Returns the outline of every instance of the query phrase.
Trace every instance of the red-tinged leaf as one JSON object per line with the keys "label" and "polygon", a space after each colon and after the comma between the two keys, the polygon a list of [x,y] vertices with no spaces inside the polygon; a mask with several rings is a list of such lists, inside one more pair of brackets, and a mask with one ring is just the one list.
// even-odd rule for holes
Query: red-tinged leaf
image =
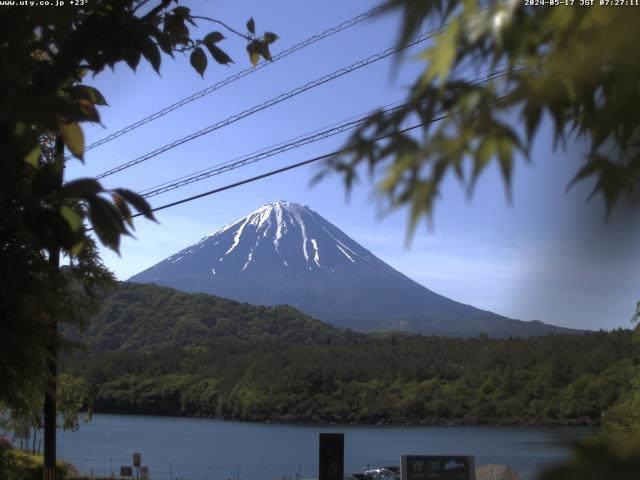
{"label": "red-tinged leaf", "polygon": [[81,112],[85,115],[86,120],[97,123],[100,123],[100,117],[98,112],[93,103],[84,99],[78,101]]}
{"label": "red-tinged leaf", "polygon": [[134,228],[131,212],[126,202],[123,197],[115,193],[112,193],[112,198],[114,203],[121,214],[123,218],[128,224],[132,228]]}

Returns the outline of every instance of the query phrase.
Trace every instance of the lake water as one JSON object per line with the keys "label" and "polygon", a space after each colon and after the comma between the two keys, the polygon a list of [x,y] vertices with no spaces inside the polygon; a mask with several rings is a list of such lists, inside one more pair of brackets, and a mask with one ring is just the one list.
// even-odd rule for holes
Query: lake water
{"label": "lake water", "polygon": [[350,426],[302,426],[246,423],[185,418],[99,414],[89,424],[83,424],[78,432],[58,432],[58,454],[84,472],[99,475],[119,474],[121,465],[131,465],[133,451],[142,453],[142,465],[148,465],[152,480],[272,480],[317,478],[318,434],[322,432],[341,432],[345,434],[345,470],[350,473],[357,472],[368,466],[398,465],[401,454],[445,454],[475,455],[477,466],[493,463],[508,464],[528,480],[546,466],[564,459],[568,454],[567,442],[574,441],[596,433],[597,429],[585,427],[424,427]]}

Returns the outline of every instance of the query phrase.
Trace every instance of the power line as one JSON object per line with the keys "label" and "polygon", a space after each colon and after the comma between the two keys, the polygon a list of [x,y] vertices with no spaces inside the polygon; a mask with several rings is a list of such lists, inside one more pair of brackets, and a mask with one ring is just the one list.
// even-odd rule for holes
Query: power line
{"label": "power line", "polygon": [[87,146],[84,151],[87,151],[109,142],[167,114],[209,94],[246,76],[264,68],[274,62],[290,55],[302,49],[371,18],[382,10],[383,6],[378,6],[366,12],[356,16],[294,45],[288,49],[284,50],[273,56],[271,61],[263,61],[256,65],[245,69],[187,97],[180,100],[109,135]]}
{"label": "power line", "polygon": [[[151,212],[155,212],[176,206],[231,189],[291,170],[322,160],[338,155],[344,151],[341,149],[329,153],[318,156],[277,169],[271,171],[211,190],[159,206],[151,209]],[[442,120],[452,115],[450,112],[439,116],[428,121],[419,123],[389,134],[380,136],[371,141],[376,142],[414,130],[428,124]],[[506,69],[498,72],[493,72],[482,80],[477,80],[473,83],[481,84],[505,75],[510,70]],[[138,213],[131,216],[131,218],[136,218],[145,214],[143,213]],[[518,70],[526,68],[522,65]],[[87,231],[93,230],[93,228],[88,228]]]}
{"label": "power line", "polygon": [[[285,140],[264,148],[259,149],[253,152],[236,157],[232,159],[217,163],[209,167],[172,179],[138,191],[139,194],[143,196],[152,191],[172,184],[208,173],[217,168],[248,159],[266,152],[283,146],[290,143],[302,140],[313,135],[318,134],[327,130],[333,128],[350,121],[361,118],[365,115],[375,112],[377,109],[369,111],[365,114],[361,114],[355,115],[343,120],[305,133],[289,139]],[[384,107],[385,109],[399,104],[402,102],[395,102]]]}
{"label": "power line", "polygon": [[224,119],[196,132],[181,138],[114,168],[97,175],[97,179],[104,178],[141,163],[185,143],[233,123],[242,119],[323,84],[341,77],[361,68],[425,41],[439,32],[441,30],[434,30],[418,36],[404,45],[390,48],[347,66],[287,92],[274,97],[267,101]]}
{"label": "power line", "polygon": [[[231,160],[217,164],[208,168],[150,187],[139,192],[143,197],[148,198],[171,191],[196,182],[245,166],[249,165],[296,148],[334,136],[362,125],[373,111],[368,112],[342,121],[277,144]],[[479,77],[471,84],[480,85],[505,75],[506,68],[492,72],[484,77]],[[387,115],[406,106],[397,102],[382,108],[381,113]]]}
{"label": "power line", "polygon": [[[169,208],[193,201],[197,199],[215,194],[269,177],[322,160],[341,154],[343,150],[337,150],[332,152],[318,156],[277,169],[227,185],[212,190],[188,197],[151,209],[152,213]],[[378,137],[372,141],[378,141],[389,138],[396,135],[408,132],[421,127],[429,123],[433,123],[448,117],[451,114],[444,114],[436,118],[432,119],[428,122],[422,122],[390,134]],[[135,218],[143,215],[143,213],[133,214],[131,218]]]}
{"label": "power line", "polygon": [[[369,114],[360,115],[356,120],[348,120],[322,130],[317,130],[309,135],[296,138],[279,144],[273,147],[214,166],[188,176],[181,177],[177,179],[145,190],[139,193],[144,197],[148,198],[218,175],[265,159],[308,144],[334,136],[362,125],[367,119]],[[395,107],[386,109],[381,113],[388,114],[402,107],[402,105]]]}

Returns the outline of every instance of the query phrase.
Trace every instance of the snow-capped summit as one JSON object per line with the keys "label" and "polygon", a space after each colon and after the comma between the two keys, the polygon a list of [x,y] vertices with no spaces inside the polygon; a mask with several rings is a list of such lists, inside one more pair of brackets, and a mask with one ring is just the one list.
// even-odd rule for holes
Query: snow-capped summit
{"label": "snow-capped summit", "polygon": [[453,301],[421,286],[385,263],[307,206],[281,200],[274,203],[262,206],[245,217],[228,225],[131,278],[133,282],[154,283],[189,292],[203,292],[250,303],[268,305],[288,304],[316,318],[342,326],[365,330],[388,328],[434,333],[465,335],[483,332],[510,335],[525,334],[523,326],[545,325],[539,322],[520,322]]}
{"label": "snow-capped summit", "polygon": [[205,237],[195,244],[179,252],[153,267],[146,272],[156,275],[152,280],[159,282],[163,281],[159,273],[167,263],[179,267],[195,262],[200,265],[202,251],[206,252],[208,266],[212,275],[249,275],[256,272],[271,273],[278,270],[294,275],[299,274],[299,270],[316,270],[325,269],[333,272],[347,268],[358,262],[370,263],[377,260],[369,251],[361,247],[342,232],[307,207],[299,204],[280,200],[274,203],[262,206],[245,217],[222,228],[213,234]]}

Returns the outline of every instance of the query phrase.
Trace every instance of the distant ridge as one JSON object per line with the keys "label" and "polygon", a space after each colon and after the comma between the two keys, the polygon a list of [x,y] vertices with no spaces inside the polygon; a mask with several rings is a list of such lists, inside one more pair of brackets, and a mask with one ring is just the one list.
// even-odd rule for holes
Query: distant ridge
{"label": "distant ridge", "polygon": [[356,341],[364,336],[355,332],[343,330],[314,319],[288,306],[271,307],[255,306],[204,294],[185,293],[166,287],[121,282],[116,289],[107,295],[101,312],[90,320],[87,330],[80,332],[71,332],[67,337],[84,342],[94,351],[148,351],[171,346],[186,347],[201,346],[210,347],[212,342],[237,343],[248,343],[272,340],[287,343],[299,344],[316,343],[343,343]]}
{"label": "distant ridge", "polygon": [[545,324],[538,321],[528,322],[518,321],[451,300],[424,287],[392,268],[314,211],[302,205],[283,200],[261,207],[245,217],[228,225],[131,278],[130,282],[155,283],[187,292],[203,292],[257,305],[289,305],[315,318],[340,326],[364,331],[381,330],[399,330],[418,333],[454,336],[475,336],[482,333],[497,337],[538,335],[552,332],[569,333],[578,331]]}

